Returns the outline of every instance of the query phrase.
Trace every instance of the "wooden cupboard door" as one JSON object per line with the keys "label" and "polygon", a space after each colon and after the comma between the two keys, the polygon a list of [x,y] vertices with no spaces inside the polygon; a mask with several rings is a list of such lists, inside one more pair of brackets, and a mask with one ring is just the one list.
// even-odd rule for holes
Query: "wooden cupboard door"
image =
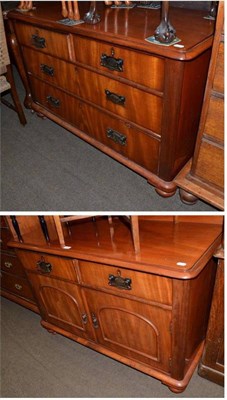
{"label": "wooden cupboard door", "polygon": [[94,327],[95,328],[98,342],[112,351],[135,361],[141,362],[166,372],[169,371],[171,352],[171,336],[170,331],[171,315],[171,311],[164,308],[146,304],[145,303],[89,289],[84,289]]}
{"label": "wooden cupboard door", "polygon": [[88,338],[93,336],[91,326],[89,325],[86,310],[81,295],[80,289],[77,285],[63,281],[38,275],[39,274],[28,273],[28,276],[34,290],[40,310],[43,319],[67,331],[84,338]]}

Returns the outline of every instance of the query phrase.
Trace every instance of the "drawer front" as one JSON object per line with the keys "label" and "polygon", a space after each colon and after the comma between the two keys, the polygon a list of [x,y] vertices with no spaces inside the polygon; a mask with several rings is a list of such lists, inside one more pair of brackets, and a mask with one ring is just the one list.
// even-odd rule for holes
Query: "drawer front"
{"label": "drawer front", "polygon": [[207,141],[203,141],[201,146],[197,163],[197,168],[195,174],[209,183],[213,184],[223,189],[224,187],[224,151],[222,147],[216,146],[211,143]]}
{"label": "drawer front", "polygon": [[81,90],[81,97],[83,97],[118,115],[149,129],[156,133],[161,134],[162,112],[162,98],[140,90],[112,79],[112,80],[99,74],[93,73],[85,69],[78,68],[79,79]]}
{"label": "drawer front", "polygon": [[[61,257],[54,256],[46,254],[19,250],[18,255],[24,267],[28,270],[39,273],[46,276],[52,277],[56,277],[75,282],[77,282],[77,276],[73,261],[74,260]],[[40,261],[50,265],[50,268],[46,271],[44,266],[41,265]]]}
{"label": "drawer front", "polygon": [[26,279],[9,274],[5,272],[1,272],[1,287],[6,290],[10,292],[26,299],[34,301],[34,297],[30,288],[29,284]]}
{"label": "drawer front", "polygon": [[16,22],[15,27],[17,38],[20,44],[25,45],[51,55],[68,60],[70,59],[69,53],[68,42],[68,35],[51,31],[34,26]]}
{"label": "drawer front", "polygon": [[[124,269],[113,266],[109,266],[85,261],[79,261],[79,267],[82,284],[88,285],[95,288],[112,290],[112,292],[130,295],[164,304],[171,305],[172,303],[172,282],[170,278],[161,277],[141,272],[133,271],[128,269]],[[121,284],[127,287],[122,289]],[[128,285],[127,280],[131,280]]]}
{"label": "drawer front", "polygon": [[224,141],[224,100],[220,98],[212,96],[210,100],[206,122],[204,130],[205,133],[221,141]]}
{"label": "drawer front", "polygon": [[219,92],[224,94],[224,43],[222,42],[220,42],[219,47],[219,51],[217,59],[215,75],[213,85],[213,89]]}
{"label": "drawer front", "polygon": [[25,273],[22,265],[19,259],[15,256],[7,254],[2,253],[1,256],[1,269],[8,273],[25,277]]}
{"label": "drawer front", "polygon": [[58,89],[31,76],[30,75],[30,79],[32,94],[34,101],[38,103],[56,115],[68,122],[78,127],[80,127],[83,122],[83,119],[80,101]]}
{"label": "drawer front", "polygon": [[[74,36],[74,44],[76,56],[76,60],[82,63],[98,69],[104,72],[109,72],[114,75],[128,79],[134,82],[155,90],[162,92],[164,89],[164,60],[160,58],[134,51],[125,49],[117,46],[111,46],[111,44]],[[110,69],[112,66],[118,70]],[[105,66],[101,64],[110,65],[110,67]]]}
{"label": "drawer front", "polygon": [[100,142],[104,144],[118,153],[154,173],[157,173],[158,168],[159,150],[159,140],[156,139],[134,127],[130,124],[108,115],[91,106],[84,105],[84,113],[85,117],[84,122],[85,127],[84,128],[85,132],[95,138]]}
{"label": "drawer front", "polygon": [[50,83],[59,86],[64,89],[72,92],[78,95],[78,78],[75,70],[75,66],[72,64],[59,59],[42,53],[38,51],[32,50],[25,47],[23,49],[23,53],[26,66],[28,72],[33,74]]}

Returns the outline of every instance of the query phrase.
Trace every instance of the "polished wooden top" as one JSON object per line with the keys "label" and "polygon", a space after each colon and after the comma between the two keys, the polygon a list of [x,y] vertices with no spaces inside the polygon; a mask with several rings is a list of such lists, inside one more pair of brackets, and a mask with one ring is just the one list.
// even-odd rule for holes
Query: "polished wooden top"
{"label": "polished wooden top", "polygon": [[[158,221],[153,220],[147,221],[140,220],[140,242],[141,252],[135,255],[131,233],[129,226],[118,218],[113,218],[113,224],[109,223],[107,218],[101,217],[94,222],[89,220],[74,222],[71,226],[71,235],[65,237],[65,244],[70,248],[64,249],[61,248],[57,240],[45,245],[38,243],[34,245],[31,241],[29,232],[23,235],[24,243],[19,243],[12,240],[9,244],[14,247],[43,252],[84,260],[119,266],[182,279],[189,279],[195,277],[204,267],[221,243],[222,237],[222,226],[218,221],[218,217],[212,217],[217,219],[217,224],[213,223],[197,223],[187,222],[187,217],[181,222],[176,223],[164,220]],[[33,236],[37,233],[33,232]]]}
{"label": "polished wooden top", "polygon": [[[84,23],[76,26],[70,27],[62,25],[56,22],[62,19],[61,10],[61,2],[48,2],[40,1],[35,3],[37,9],[27,12],[23,12],[16,10],[9,12],[8,17],[62,31],[75,33],[98,39],[104,40],[111,43],[124,45],[136,49],[140,49],[153,54],[180,60],[191,59],[200,54],[212,45],[214,26],[214,22],[203,18],[208,13],[203,10],[193,10],[170,7],[170,21],[175,28],[178,36],[181,40],[181,44],[185,47],[179,48],[172,46],[168,47],[152,44],[145,41],[145,38],[153,35],[155,30],[160,22],[160,10],[147,10],[138,8],[130,9],[115,9],[105,6],[104,2],[97,1],[98,11],[101,16],[101,22],[95,25],[91,25]],[[80,1],[79,6],[81,19],[89,9],[89,2]]]}

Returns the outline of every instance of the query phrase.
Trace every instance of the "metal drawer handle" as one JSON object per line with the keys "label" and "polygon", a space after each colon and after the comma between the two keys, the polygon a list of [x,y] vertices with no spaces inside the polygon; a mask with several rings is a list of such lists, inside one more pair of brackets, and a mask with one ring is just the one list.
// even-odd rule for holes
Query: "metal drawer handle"
{"label": "metal drawer handle", "polygon": [[132,282],[130,278],[123,278],[119,275],[115,276],[116,275],[109,274],[108,283],[111,287],[112,286],[116,287],[120,289],[131,290],[131,282]]}
{"label": "metal drawer handle", "polygon": [[5,267],[9,269],[13,267],[13,264],[10,262],[6,262],[8,261],[4,262]]}
{"label": "metal drawer handle", "polygon": [[21,290],[22,289],[22,285],[18,284],[15,284],[15,288],[18,290]]}
{"label": "metal drawer handle", "polygon": [[52,269],[52,265],[49,263],[45,262],[44,257],[40,257],[42,258],[37,262],[37,267],[38,271],[45,274],[49,274],[50,273]]}
{"label": "metal drawer handle", "polygon": [[99,326],[98,320],[96,315],[94,314],[96,313],[91,313],[92,322],[95,329],[97,329]]}
{"label": "metal drawer handle", "polygon": [[126,100],[124,96],[119,95],[109,91],[110,90],[106,89],[105,92],[107,100],[109,100],[113,102],[115,104],[124,105],[125,101]]}
{"label": "metal drawer handle", "polygon": [[53,106],[57,108],[58,107],[60,107],[60,100],[53,97],[49,95],[48,94],[47,99],[48,103]]}
{"label": "metal drawer handle", "polygon": [[40,64],[40,68],[42,72],[43,72],[47,75],[51,76],[52,78],[54,75],[54,68],[45,64]]}
{"label": "metal drawer handle", "polygon": [[124,63],[123,59],[117,58],[119,59],[112,57],[114,56],[109,56],[103,53],[101,56],[100,60],[100,64],[105,67],[109,69],[110,70],[114,70],[119,72],[123,72],[123,63]]}
{"label": "metal drawer handle", "polygon": [[125,146],[127,141],[127,137],[124,135],[116,131],[111,128],[108,128],[106,132],[107,137],[114,141],[114,142],[123,146]]}
{"label": "metal drawer handle", "polygon": [[87,315],[88,314],[84,313],[82,315],[82,320],[83,324],[87,324],[88,320]]}
{"label": "metal drawer handle", "polygon": [[46,42],[45,38],[43,38],[35,34],[33,34],[32,37],[32,45],[33,45],[37,48],[45,48],[46,46]]}

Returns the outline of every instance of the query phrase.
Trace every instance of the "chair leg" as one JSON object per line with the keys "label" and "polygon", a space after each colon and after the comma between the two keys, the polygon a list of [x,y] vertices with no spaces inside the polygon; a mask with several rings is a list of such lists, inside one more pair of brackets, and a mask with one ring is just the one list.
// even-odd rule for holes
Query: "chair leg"
{"label": "chair leg", "polygon": [[53,217],[55,224],[56,229],[58,236],[61,247],[63,247],[64,249],[65,245],[64,235],[63,231],[62,226],[60,219],[60,217],[56,215],[57,216],[53,216]]}
{"label": "chair leg", "polygon": [[133,240],[135,253],[139,253],[140,251],[140,240],[139,229],[139,225],[138,216],[131,216],[131,225]]}
{"label": "chair leg", "polygon": [[17,113],[20,121],[22,125],[26,125],[27,122],[25,116],[22,106],[20,102],[19,97],[17,92],[13,75],[12,65],[10,64],[11,65],[7,65],[7,71],[6,75],[7,79],[11,86],[11,93],[13,101],[15,106],[15,110]]}

